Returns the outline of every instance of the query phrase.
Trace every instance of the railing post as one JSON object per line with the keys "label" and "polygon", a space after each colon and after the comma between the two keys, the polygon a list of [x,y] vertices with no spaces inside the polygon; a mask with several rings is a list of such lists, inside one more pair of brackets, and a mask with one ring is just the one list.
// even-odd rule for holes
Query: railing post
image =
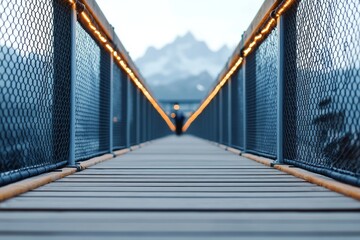
{"label": "railing post", "polygon": [[246,74],[246,59],[244,59],[242,69],[243,67],[243,100],[242,98],[243,102],[243,151],[246,152],[247,150],[247,102],[246,98],[247,100],[246,79],[247,81]]}
{"label": "railing post", "polygon": [[131,100],[132,102],[131,95],[131,84],[129,76],[127,76],[127,82],[126,80],[127,86],[127,105],[126,128],[126,147],[129,148],[131,144],[130,141],[130,136],[131,128],[130,130],[131,124],[130,125],[131,118],[131,113],[132,109],[130,109],[131,105]]}
{"label": "railing post", "polygon": [[76,120],[75,116],[76,112],[76,101],[75,97],[76,87],[76,29],[77,17],[76,8],[75,4],[72,5],[71,16],[71,60],[70,58],[71,63],[71,67],[70,72],[71,70],[70,91],[70,129],[69,150],[69,154],[68,165],[71,166],[75,166],[75,124]]}
{"label": "railing post", "polygon": [[145,133],[146,135],[146,130],[145,123],[146,119],[145,106],[145,97],[142,96],[141,99],[141,107],[142,105],[141,110],[141,142],[145,142],[146,140]]}
{"label": "railing post", "polygon": [[109,113],[109,153],[113,153],[113,115],[113,103],[114,105],[113,96],[113,80],[114,82],[113,75],[113,57],[111,53],[110,56],[110,83],[109,102],[109,108],[110,106]]}
{"label": "railing post", "polygon": [[223,93],[222,88],[219,93],[219,97],[218,95],[219,101],[219,138],[218,142],[221,143],[222,143],[223,137],[223,111],[222,106],[223,98],[222,100],[223,96]]}
{"label": "railing post", "polygon": [[231,78],[228,82],[228,115],[228,130],[227,128],[228,134],[228,146],[232,146],[232,93],[231,89],[232,85],[232,80]]}
{"label": "railing post", "polygon": [[277,26],[278,36],[278,64],[277,99],[277,158],[276,163],[281,164],[283,163],[283,112],[284,108],[283,104],[284,104],[283,100],[284,96],[284,76],[283,72],[284,66],[284,54],[285,48],[284,50],[285,45],[284,40],[284,17],[280,16],[278,20]]}
{"label": "railing post", "polygon": [[211,141],[216,141],[217,133],[217,129],[215,129],[213,128],[217,126],[217,121],[216,114],[218,109],[217,107],[216,98],[212,100],[212,109],[209,115],[210,115],[210,116],[212,120],[212,126],[211,124],[212,128],[210,128],[215,130],[211,131],[212,133],[212,137]]}
{"label": "railing post", "polygon": [[140,144],[140,89],[137,88],[136,94],[137,94],[136,98],[137,98],[136,103],[137,107],[136,105],[136,112],[137,110],[136,117],[136,143],[139,144]]}

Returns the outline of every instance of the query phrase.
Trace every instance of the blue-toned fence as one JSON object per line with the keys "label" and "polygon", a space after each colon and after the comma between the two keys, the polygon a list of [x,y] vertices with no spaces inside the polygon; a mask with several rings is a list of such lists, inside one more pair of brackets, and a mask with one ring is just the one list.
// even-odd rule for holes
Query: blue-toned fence
{"label": "blue-toned fence", "polygon": [[170,133],[168,126],[150,102],[130,79],[129,73],[124,71],[100,39],[91,33],[91,26],[80,20],[84,6],[78,0],[77,17],[73,18],[75,10],[69,2],[64,0],[40,1],[1,1],[0,6],[0,169],[0,186],[5,184],[81,160],[118,150],[163,136]]}
{"label": "blue-toned fence", "polygon": [[[275,18],[277,12],[282,3],[275,3],[269,19],[277,19],[278,23],[262,42],[248,55],[239,55],[245,58],[241,65],[208,106],[195,120],[189,129],[190,133],[210,140],[232,146],[246,152],[264,156],[275,159],[280,163],[292,164],[360,186],[360,40],[360,2],[355,0],[340,0],[336,1],[318,0],[295,0],[293,5],[279,18]],[[220,131],[219,136],[214,137],[211,131]],[[219,102],[221,107],[219,111],[213,107]],[[230,93],[231,104],[226,100]],[[231,137],[226,136],[230,127]],[[231,117],[230,126],[226,120]],[[220,124],[212,122],[221,119]],[[231,83],[231,91],[226,87]],[[245,43],[244,38],[240,44]]]}

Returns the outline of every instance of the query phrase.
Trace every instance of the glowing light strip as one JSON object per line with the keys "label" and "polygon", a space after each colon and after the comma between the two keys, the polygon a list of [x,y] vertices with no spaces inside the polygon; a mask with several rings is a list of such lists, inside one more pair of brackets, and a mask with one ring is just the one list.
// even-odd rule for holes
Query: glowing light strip
{"label": "glowing light strip", "polygon": [[197,118],[208,105],[212,100],[218,93],[222,87],[226,82],[232,75],[241,64],[243,62],[243,58],[241,56],[237,61],[235,65],[233,67],[217,85],[214,89],[204,101],[196,111],[192,114],[184,125],[182,130],[185,132],[189,127],[193,121]]}
{"label": "glowing light strip", "polygon": [[[96,25],[91,22],[90,17],[85,11],[82,11],[80,15],[85,22],[86,22],[88,26],[92,31],[95,36],[100,40],[103,45],[114,57],[115,62],[126,72],[137,88],[141,89],[140,90],[153,106],[165,121],[171,130],[175,132],[175,126],[168,116],[163,110],[157,102],[151,95],[146,88],[137,77],[132,70],[121,57],[118,50],[111,44],[105,36],[105,34],[102,34],[99,29],[97,29]],[[72,0],[68,0],[68,2],[76,7],[76,1]]]}
{"label": "glowing light strip", "polygon": [[279,17],[288,10],[295,1],[296,0],[286,0],[277,11],[274,18],[273,16],[264,26],[265,26],[253,39],[247,46],[243,48],[242,52],[242,56],[236,62],[219,82],[213,90],[201,104],[197,110],[192,114],[184,125],[182,130],[185,132],[196,118],[199,116],[212,100],[216,96],[220,90],[231,77],[236,70],[240,67],[245,57],[249,55],[256,47],[256,45],[260,44],[265,38],[274,28]]}

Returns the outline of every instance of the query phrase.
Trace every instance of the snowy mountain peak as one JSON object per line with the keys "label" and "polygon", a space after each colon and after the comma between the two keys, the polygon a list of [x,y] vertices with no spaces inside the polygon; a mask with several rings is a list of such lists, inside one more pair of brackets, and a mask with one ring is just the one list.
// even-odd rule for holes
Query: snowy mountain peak
{"label": "snowy mountain peak", "polygon": [[[212,51],[204,41],[198,41],[190,31],[184,35],[176,37],[174,41],[159,49],[153,47],[149,47],[143,57],[139,58],[136,63],[141,72],[156,95],[156,87],[161,85],[163,89],[167,85],[175,83],[180,85],[185,83],[190,87],[189,82],[191,78],[194,81],[201,81],[201,87],[196,87],[198,84],[190,84],[196,89],[197,88],[202,95],[206,92],[204,88],[210,87],[218,73],[219,73],[230,54],[230,50],[228,47],[224,46],[217,51]],[[204,73],[207,73],[205,78]],[[162,98],[162,96],[157,97]]]}
{"label": "snowy mountain peak", "polygon": [[181,36],[177,36],[174,42],[172,42],[176,44],[187,43],[192,43],[196,41],[197,41],[193,34],[191,32],[187,32],[185,35]]}

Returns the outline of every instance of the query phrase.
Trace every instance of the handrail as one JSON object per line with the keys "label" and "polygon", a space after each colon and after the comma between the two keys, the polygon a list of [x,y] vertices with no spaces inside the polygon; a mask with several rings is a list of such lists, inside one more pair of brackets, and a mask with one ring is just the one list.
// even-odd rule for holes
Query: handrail
{"label": "handrail", "polygon": [[244,34],[240,42],[224,68],[219,75],[219,76],[214,87],[207,96],[201,103],[198,108],[189,118],[183,126],[184,133],[189,128],[192,123],[203,111],[214,98],[225,84],[240,67],[247,56],[257,48],[266,38],[275,27],[279,17],[287,11],[296,0],[284,0],[280,1],[276,0],[269,0],[264,2],[257,15],[248,29]]}
{"label": "handrail", "polygon": [[175,131],[175,126],[163,109],[153,96],[148,86],[146,86],[144,79],[129,56],[127,52],[111,26],[97,4],[95,0],[66,0],[73,5],[81,18],[79,18],[87,29],[104,47],[114,58],[114,62],[116,62],[118,66],[122,68],[140,91],[149,101],[161,116],[172,131]]}

